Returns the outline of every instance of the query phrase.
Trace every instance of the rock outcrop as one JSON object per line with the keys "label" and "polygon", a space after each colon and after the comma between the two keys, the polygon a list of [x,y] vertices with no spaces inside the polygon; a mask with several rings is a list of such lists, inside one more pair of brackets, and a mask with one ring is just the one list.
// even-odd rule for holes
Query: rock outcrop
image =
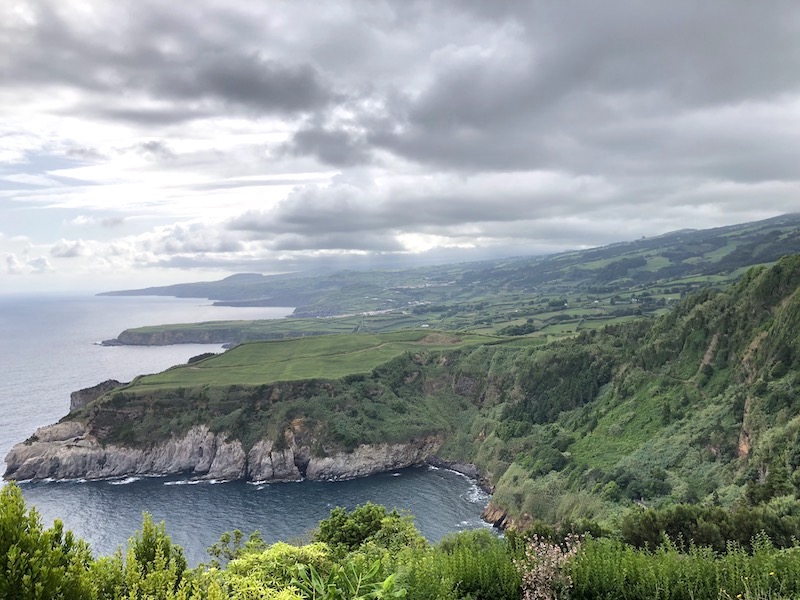
{"label": "rock outcrop", "polygon": [[93,386],[70,393],[70,412],[80,409],[105,394],[113,390],[127,384],[111,379],[110,379]]}
{"label": "rock outcrop", "polygon": [[246,453],[240,441],[212,432],[205,426],[194,427],[181,437],[174,437],[147,449],[127,447],[114,444],[102,445],[82,423],[68,421],[38,429],[32,438],[15,446],[6,458],[7,468],[4,478],[16,480],[69,479],[101,479],[140,475],[159,475],[184,474],[201,479],[276,481],[298,480],[304,478],[315,480],[336,480],[353,478],[424,463],[441,446],[441,438],[430,437],[399,444],[360,445],[352,452],[338,452],[316,457],[307,446],[298,446],[292,438],[279,449],[272,440],[261,440]]}
{"label": "rock outcrop", "polygon": [[505,529],[511,525],[511,521],[506,511],[490,502],[482,512],[481,517],[483,520],[500,529]]}
{"label": "rock outcrop", "polygon": [[324,457],[311,457],[305,471],[306,478],[314,480],[334,480],[355,478],[423,463],[438,450],[442,442],[438,437],[429,437],[413,442],[398,444],[390,444],[386,443],[369,445],[360,445],[351,453],[340,452]]}

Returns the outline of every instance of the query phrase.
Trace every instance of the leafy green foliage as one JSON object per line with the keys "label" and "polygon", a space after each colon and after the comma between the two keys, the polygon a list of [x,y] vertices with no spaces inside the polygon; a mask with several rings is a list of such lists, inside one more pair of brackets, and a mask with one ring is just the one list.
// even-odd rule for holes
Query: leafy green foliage
{"label": "leafy green foliage", "polygon": [[[170,543],[163,524],[156,525],[145,513],[142,530],[131,538],[125,557],[120,549],[112,556],[93,560],[86,544],[58,526],[44,531],[34,510],[27,511],[18,488],[12,484],[0,491],[0,541],[4,559],[0,572],[0,597],[29,599],[72,598],[84,600],[326,600],[429,599],[510,600],[567,597],[578,599],[601,598],[717,600],[739,598],[795,599],[800,593],[800,547],[794,539],[787,548],[777,548],[765,533],[758,533],[745,545],[727,539],[723,553],[697,544],[675,544],[666,535],[658,546],[643,551],[614,537],[588,538],[574,545],[576,524],[556,531],[541,523],[526,533],[513,533],[502,540],[486,529],[451,535],[435,547],[422,542],[419,535],[407,519],[376,505],[365,505],[348,514],[337,508],[320,528],[337,546],[335,551],[321,540],[301,547],[280,542],[266,546],[258,535],[228,534],[211,551],[217,559],[230,559],[226,566],[214,565],[187,570],[180,549]],[[770,518],[757,511],[724,516],[719,510],[704,511],[694,506],[676,512],[631,517],[639,530],[660,519],[673,524],[692,522],[699,531],[710,522],[722,527],[736,519],[770,524]],[[345,526],[346,533],[340,540],[331,529],[335,523]],[[784,501],[783,512],[795,510]],[[773,502],[775,515],[781,508]]]}
{"label": "leafy green foliage", "polygon": [[797,547],[787,550],[776,550],[765,536],[754,541],[754,550],[751,555],[735,544],[730,545],[726,554],[717,556],[710,548],[692,547],[683,553],[668,541],[653,551],[637,550],[620,542],[607,539],[587,541],[569,569],[573,583],[570,597],[576,600],[606,598],[684,600],[689,597],[697,600],[781,598],[795,598],[800,592],[800,555]]}
{"label": "leafy green foliage", "polygon": [[412,518],[407,515],[402,515],[395,510],[389,511],[383,506],[367,502],[348,513],[344,508],[337,507],[332,510],[328,518],[320,522],[318,530],[314,535],[314,540],[328,544],[339,555],[354,551],[370,543],[381,548],[396,550],[401,547],[425,546],[425,542],[414,526]]}
{"label": "leafy green foliage", "polygon": [[166,533],[164,521],[156,525],[149,513],[144,513],[143,518],[142,530],[136,533],[130,541],[124,567],[124,578],[126,590],[131,598],[167,598],[167,593],[177,591],[187,564],[180,546],[173,545],[170,538]]}
{"label": "leafy green foliage", "polygon": [[408,589],[408,598],[418,600],[433,598],[454,599],[458,598],[512,600],[520,598],[521,579],[513,563],[514,555],[504,540],[498,538],[489,531],[480,530],[456,534],[446,538],[436,548],[416,549],[399,555],[399,581]]}
{"label": "leafy green foliage", "polygon": [[678,547],[692,545],[710,547],[720,553],[725,552],[731,542],[745,549],[749,549],[752,540],[760,534],[766,535],[779,548],[792,547],[800,537],[800,502],[792,500],[791,504],[783,503],[780,510],[774,506],[738,507],[733,510],[727,510],[717,506],[675,505],[659,509],[633,510],[627,513],[620,526],[623,541],[637,548],[656,548],[667,538]]}
{"label": "leafy green foliage", "polygon": [[20,489],[14,484],[0,488],[0,598],[17,598],[21,600],[47,600],[57,598],[81,600],[91,596],[92,588],[87,569],[92,560],[88,546],[82,540],[76,540],[70,531],[64,531],[61,521],[55,521],[53,528],[43,529],[39,515],[34,509],[26,510]]}
{"label": "leafy green foliage", "polygon": [[355,556],[342,564],[335,564],[325,578],[312,566],[301,564],[297,565],[297,575],[292,581],[306,597],[322,600],[363,600],[401,598],[406,598],[406,589],[397,587],[394,574],[383,578],[381,560],[376,560],[371,563],[367,563]]}

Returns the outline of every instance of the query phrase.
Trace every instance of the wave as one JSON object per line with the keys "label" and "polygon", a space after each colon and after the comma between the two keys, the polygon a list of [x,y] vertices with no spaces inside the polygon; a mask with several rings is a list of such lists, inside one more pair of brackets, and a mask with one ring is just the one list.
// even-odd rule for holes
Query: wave
{"label": "wave", "polygon": [[209,479],[205,480],[201,479],[184,479],[180,480],[167,481],[162,484],[166,486],[179,485],[191,485],[206,484],[211,485],[227,483],[233,480],[225,479]]}
{"label": "wave", "polygon": [[130,476],[123,479],[111,480],[107,481],[111,485],[126,485],[138,481],[139,481],[143,478],[141,477],[134,476]]}
{"label": "wave", "polygon": [[259,489],[261,489],[270,483],[270,481],[268,480],[249,480],[245,482],[247,483],[245,484],[255,486]]}
{"label": "wave", "polygon": [[461,495],[462,498],[471,503],[476,504],[486,504],[491,499],[491,495],[483,490],[474,483],[466,492]]}
{"label": "wave", "polygon": [[91,481],[84,478],[61,479],[57,478],[44,478],[42,479],[31,479],[19,480],[15,483],[22,484],[80,484]]}

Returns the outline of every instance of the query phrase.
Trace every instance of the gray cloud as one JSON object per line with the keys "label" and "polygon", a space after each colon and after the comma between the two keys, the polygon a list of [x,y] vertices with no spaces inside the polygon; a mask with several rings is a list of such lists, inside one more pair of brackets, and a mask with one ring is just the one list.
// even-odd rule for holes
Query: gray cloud
{"label": "gray cloud", "polygon": [[469,178],[442,176],[422,183],[415,179],[403,180],[380,187],[369,181],[353,181],[341,180],[327,186],[307,186],[297,190],[272,211],[250,211],[231,220],[228,224],[230,230],[271,233],[291,232],[311,238],[335,232],[348,235],[357,240],[370,231],[398,234],[418,232],[436,234],[446,233],[449,228],[470,224],[501,223],[548,217],[559,213],[561,203],[569,200],[576,206],[583,205],[589,211],[595,201],[609,194],[601,180],[584,180],[557,173],[511,174],[477,176]]}
{"label": "gray cloud", "polygon": [[312,125],[296,131],[289,143],[285,144],[280,150],[295,156],[312,155],[323,163],[337,167],[346,167],[356,165],[361,165],[371,162],[370,153],[363,138],[341,129],[334,129],[323,126]]}
{"label": "gray cloud", "polygon": [[266,40],[253,39],[254,47],[241,46],[240,30],[247,17],[243,15],[225,17],[225,11],[213,2],[177,8],[155,2],[123,3],[92,8],[115,22],[101,24],[111,29],[91,31],[93,21],[82,22],[78,14],[53,1],[25,3],[33,15],[33,23],[6,24],[7,36],[14,49],[14,60],[0,61],[0,76],[17,84],[40,87],[66,86],[85,91],[88,97],[70,110],[145,124],[169,124],[233,110],[253,111],[257,113],[289,115],[302,113],[323,107],[334,99],[335,95],[312,64],[283,57],[276,59],[260,48]]}
{"label": "gray cloud", "polygon": [[45,256],[41,256],[29,259],[27,258],[20,260],[16,254],[11,253],[6,255],[6,269],[8,274],[13,275],[22,275],[27,273],[40,274],[52,271],[53,267]]}
{"label": "gray cloud", "polygon": [[22,265],[18,258],[15,254],[8,254],[6,257],[6,265],[8,274],[16,275],[22,273]]}
{"label": "gray cloud", "polygon": [[[67,222],[70,223],[68,224],[82,227],[101,226],[105,228],[113,228],[117,227],[125,222],[126,218],[122,216],[115,216],[103,217],[93,216],[79,215]],[[61,245],[64,241],[62,239]]]}

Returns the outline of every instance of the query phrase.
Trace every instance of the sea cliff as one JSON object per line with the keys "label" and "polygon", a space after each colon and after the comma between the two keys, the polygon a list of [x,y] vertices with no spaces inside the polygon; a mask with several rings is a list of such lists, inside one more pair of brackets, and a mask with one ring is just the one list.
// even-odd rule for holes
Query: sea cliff
{"label": "sea cliff", "polygon": [[271,440],[260,440],[247,452],[239,440],[211,432],[206,426],[195,426],[182,436],[176,436],[148,448],[137,448],[114,444],[101,444],[81,422],[66,421],[38,429],[32,438],[13,447],[6,459],[7,467],[5,478],[10,480],[77,479],[101,479],[140,475],[162,475],[183,474],[200,479],[244,479],[260,481],[321,480],[336,480],[354,478],[423,463],[435,453],[442,443],[441,438],[433,436],[396,444],[362,444],[350,452],[335,452],[322,456],[316,455],[308,446],[297,443],[291,434],[279,445]]}

